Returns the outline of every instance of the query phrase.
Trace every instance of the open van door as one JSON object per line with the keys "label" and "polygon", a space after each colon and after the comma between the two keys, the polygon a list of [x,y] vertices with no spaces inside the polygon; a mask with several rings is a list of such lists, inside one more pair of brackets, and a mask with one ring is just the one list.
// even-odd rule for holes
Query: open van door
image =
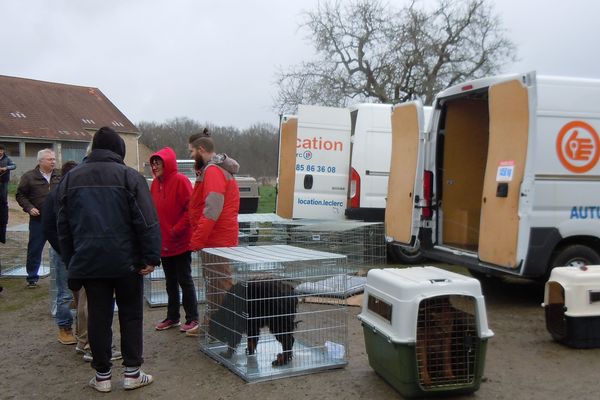
{"label": "open van door", "polygon": [[532,152],[533,142],[535,103],[535,76],[533,73],[489,86],[489,136],[488,153],[484,178],[481,212],[478,254],[480,261],[506,268],[516,269],[520,266],[526,255],[530,229],[527,216],[527,204],[531,204],[533,177],[532,169],[533,161]]}
{"label": "open van door", "polygon": [[277,187],[276,206],[276,214],[283,218],[291,219],[293,215],[293,207],[296,166],[296,149],[298,120],[296,116],[283,116],[280,126],[279,151]]}
{"label": "open van door", "polygon": [[385,216],[386,241],[403,244],[414,247],[419,228],[421,212],[415,199],[422,193],[424,137],[424,115],[422,103],[418,101],[412,101],[394,106],[391,117],[392,125],[392,147]]}

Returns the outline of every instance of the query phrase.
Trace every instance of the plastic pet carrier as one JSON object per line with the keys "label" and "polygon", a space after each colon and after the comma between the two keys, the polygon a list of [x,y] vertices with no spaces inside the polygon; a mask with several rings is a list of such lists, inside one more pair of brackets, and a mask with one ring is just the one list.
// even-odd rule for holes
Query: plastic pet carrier
{"label": "plastic pet carrier", "polygon": [[433,267],[413,267],[415,268],[371,270],[368,274],[362,309],[359,318],[362,322],[366,348],[371,367],[405,397],[431,396],[474,392],[479,388],[484,368],[487,340],[494,335],[488,327],[484,300],[479,282],[475,279]]}
{"label": "plastic pet carrier", "polygon": [[542,305],[545,310],[546,325],[547,329],[555,340],[568,346],[578,348],[585,348],[600,347],[600,265],[594,266],[570,267],[557,267],[552,270],[549,281],[545,285],[544,303]]}

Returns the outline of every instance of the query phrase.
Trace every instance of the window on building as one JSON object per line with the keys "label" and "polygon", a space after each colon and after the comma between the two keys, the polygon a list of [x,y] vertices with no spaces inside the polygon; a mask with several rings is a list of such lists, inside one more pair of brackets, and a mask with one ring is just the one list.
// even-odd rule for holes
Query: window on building
{"label": "window on building", "polygon": [[37,158],[37,154],[40,150],[48,148],[50,149],[54,149],[53,144],[51,143],[35,143],[31,142],[31,143],[27,142],[29,143],[25,143],[25,156],[28,157],[33,157]]}
{"label": "window on building", "polygon": [[18,142],[8,142],[0,141],[0,145],[1,144],[5,147],[5,151],[8,156],[11,157],[20,157],[20,153],[19,144]]}

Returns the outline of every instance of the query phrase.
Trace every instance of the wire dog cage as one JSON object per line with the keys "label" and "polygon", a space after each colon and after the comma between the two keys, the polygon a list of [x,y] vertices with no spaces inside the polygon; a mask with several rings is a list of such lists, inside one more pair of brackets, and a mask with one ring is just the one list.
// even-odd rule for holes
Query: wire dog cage
{"label": "wire dog cage", "polygon": [[248,382],[262,381],[316,372],[321,370],[344,367],[347,363],[347,314],[345,301],[328,302],[313,300],[326,297],[343,299],[347,283],[345,279],[333,279],[325,292],[320,282],[347,275],[346,256],[283,245],[267,245],[246,247],[206,249],[202,251],[203,271],[206,284],[206,305],[201,325],[200,350],[222,364]]}
{"label": "wire dog cage", "polygon": [[372,270],[368,273],[362,311],[359,318],[362,322],[369,362],[373,369],[404,396],[408,397],[466,393],[475,391],[479,388],[483,372],[487,341],[494,333],[488,329],[484,301],[478,280],[432,267],[415,267],[413,268]]}
{"label": "wire dog cage", "polygon": [[340,221],[330,221],[304,225],[290,228],[290,243],[295,246],[322,251],[333,252],[347,256],[349,266],[358,269],[367,269],[380,266],[386,263],[386,249],[384,224],[380,222]]}
{"label": "wire dog cage", "polygon": [[[0,260],[0,275],[7,278],[27,278],[26,266],[28,238],[29,232],[27,223],[7,228],[6,237],[6,243],[1,245]],[[42,258],[38,274],[42,278],[46,277],[50,274],[49,265],[48,251],[42,251]]]}
{"label": "wire dog cage", "polygon": [[[149,306],[154,307],[166,306],[168,303],[168,296],[166,290],[166,282],[163,268],[159,266],[151,273],[144,276],[144,296]],[[202,267],[197,253],[192,252],[192,257],[191,268],[198,303],[203,303],[205,300],[204,279],[201,279],[202,273]],[[180,291],[180,301],[181,299],[181,288]]]}

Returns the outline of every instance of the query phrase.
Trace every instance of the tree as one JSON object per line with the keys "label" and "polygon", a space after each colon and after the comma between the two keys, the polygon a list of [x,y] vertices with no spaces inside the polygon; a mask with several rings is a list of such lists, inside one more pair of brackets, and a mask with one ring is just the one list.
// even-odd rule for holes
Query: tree
{"label": "tree", "polygon": [[242,131],[236,128],[219,126],[208,123],[202,124],[194,120],[184,117],[180,117],[161,123],[141,121],[137,125],[142,134],[140,141],[154,151],[167,146],[172,147],[179,159],[189,159],[188,142],[189,136],[197,132],[201,132],[206,126],[210,130],[218,152],[227,154],[238,161],[240,165],[240,174],[250,175],[257,178],[271,178],[277,176],[278,135],[277,128],[269,124],[256,124]]}
{"label": "tree", "polygon": [[274,106],[281,113],[294,113],[299,104],[314,104],[343,107],[355,102],[378,102],[392,104],[420,98],[425,104],[431,104],[436,93],[447,87],[465,80],[496,74],[503,65],[516,59],[515,46],[506,36],[499,19],[488,0],[439,0],[433,9],[428,9],[416,0],[398,11],[378,0],[356,0],[351,2],[329,1],[319,4],[315,10],[307,12],[302,26],[308,29],[317,54],[316,60],[302,63],[279,71],[277,79],[278,91]]}

